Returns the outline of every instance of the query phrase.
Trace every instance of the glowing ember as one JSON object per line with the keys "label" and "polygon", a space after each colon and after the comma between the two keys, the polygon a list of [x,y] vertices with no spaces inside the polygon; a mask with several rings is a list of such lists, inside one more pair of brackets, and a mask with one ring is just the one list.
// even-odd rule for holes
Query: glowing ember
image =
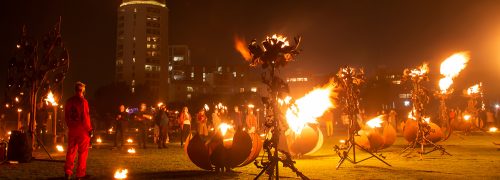
{"label": "glowing ember", "polygon": [[447,92],[448,88],[453,84],[453,78],[455,78],[466,66],[466,64],[469,60],[469,56],[467,52],[459,52],[461,53],[456,53],[449,57],[444,61],[441,64],[440,73],[446,77],[442,78],[439,82],[439,86],[442,94],[448,93]]}
{"label": "glowing ember", "polygon": [[495,127],[491,127],[490,129],[489,127],[489,132],[496,132],[499,130]]}
{"label": "glowing ember", "polygon": [[467,89],[467,93],[468,95],[477,94],[479,93],[481,89],[482,83],[480,83],[472,86]]}
{"label": "glowing ember", "polygon": [[56,148],[58,152],[63,152],[64,150],[63,146],[59,145],[57,145]]}
{"label": "glowing ember", "polygon": [[317,123],[316,119],[323,115],[327,110],[334,107],[331,99],[333,94],[334,83],[329,83],[323,87],[315,89],[304,96],[296,100],[294,105],[289,107],[286,113],[286,117],[289,127],[297,134],[301,134],[303,128],[309,123]]}
{"label": "glowing ember", "polygon": [[116,171],[114,175],[114,178],[117,179],[126,179],[127,177],[128,170],[126,169],[120,169],[116,170]]}
{"label": "glowing ember", "polygon": [[58,105],[56,101],[55,100],[53,93],[50,91],[49,92],[46,99],[45,100],[48,105],[49,103],[53,106],[57,106]]}
{"label": "glowing ember", "polygon": [[471,117],[471,115],[467,114],[463,116],[463,118],[465,121],[469,121]]}
{"label": "glowing ember", "polygon": [[420,76],[421,76],[428,73],[429,71],[429,69],[428,64],[424,63],[423,65],[416,69],[413,69],[411,70],[409,75],[413,77]]}
{"label": "glowing ember", "polygon": [[96,140],[97,143],[102,143],[102,140],[99,136]]}
{"label": "glowing ember", "polygon": [[128,138],[127,141],[127,143],[133,143],[133,140],[130,138]]}
{"label": "glowing ember", "polygon": [[366,122],[366,126],[367,125],[371,128],[383,127],[381,125],[383,121],[382,119],[383,115],[379,115],[381,116],[378,116]]}
{"label": "glowing ember", "polygon": [[137,151],[133,148],[130,148],[126,151],[131,154],[135,154],[136,152]]}
{"label": "glowing ember", "polygon": [[252,58],[251,54],[247,47],[247,42],[243,38],[236,36],[234,38],[234,42],[236,50],[241,54],[246,61],[250,61]]}
{"label": "glowing ember", "polygon": [[226,123],[221,123],[219,126],[219,128],[223,136],[227,133],[228,129],[232,128],[234,127]]}

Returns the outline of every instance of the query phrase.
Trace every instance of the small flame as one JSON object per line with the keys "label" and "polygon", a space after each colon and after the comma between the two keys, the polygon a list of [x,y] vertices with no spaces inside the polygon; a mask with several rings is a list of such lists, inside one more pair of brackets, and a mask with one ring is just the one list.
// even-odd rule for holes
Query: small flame
{"label": "small flame", "polygon": [[128,138],[127,141],[127,143],[133,143],[133,140],[130,138]]}
{"label": "small flame", "polygon": [[342,140],[344,139],[340,140],[339,139],[339,143],[344,144],[346,143],[346,140]]}
{"label": "small flame", "polygon": [[113,132],[113,128],[112,126],[109,130],[108,128],[108,132],[111,134]]}
{"label": "small flame", "polygon": [[237,36],[234,37],[234,42],[236,50],[241,54],[246,61],[250,61],[252,58],[251,54],[247,47],[247,44],[245,39]]}
{"label": "small flame", "polygon": [[334,84],[330,82],[326,85],[320,88],[317,88],[300,98],[295,101],[294,105],[289,107],[286,113],[286,119],[289,126],[296,134],[301,134],[303,128],[309,123],[317,123],[316,119],[320,117],[329,109],[334,107],[332,100]]}
{"label": "small flame", "polygon": [[489,127],[489,132],[496,132],[499,130],[495,127],[491,127],[490,129]]}
{"label": "small flame", "polygon": [[255,106],[252,104],[248,104],[248,108],[253,109]]}
{"label": "small flame", "polygon": [[416,69],[412,69],[410,72],[410,76],[414,77],[419,76],[421,76],[428,73],[429,72],[429,68],[427,63],[424,63],[424,64]]}
{"label": "small flame", "polygon": [[381,116],[378,116],[366,122],[366,126],[367,125],[371,128],[383,127],[380,125],[384,122],[383,121],[382,119],[383,115],[379,115]]}
{"label": "small flame", "polygon": [[162,102],[160,102],[156,105],[159,107],[160,107],[165,104]]}
{"label": "small flame", "polygon": [[19,112],[22,112],[22,109],[18,108],[17,111],[17,112],[21,113]]}
{"label": "small flame", "polygon": [[116,171],[114,175],[114,178],[117,179],[125,179],[127,178],[128,170],[126,169],[120,169],[116,170]]}
{"label": "small flame", "polygon": [[130,148],[126,151],[131,154],[135,154],[136,152],[137,151],[133,148]]}
{"label": "small flame", "polygon": [[463,116],[463,118],[465,121],[469,121],[471,117],[471,115],[467,114]]}
{"label": "small flame", "polygon": [[97,143],[102,143],[102,140],[99,136],[96,140]]}
{"label": "small flame", "polygon": [[430,117],[423,117],[424,122],[428,124],[430,124]]}
{"label": "small flame", "polygon": [[204,106],[205,111],[209,111],[209,107],[206,103]]}
{"label": "small flame", "polygon": [[61,152],[65,151],[64,150],[63,146],[59,145],[56,146],[57,151]]}
{"label": "small flame", "polygon": [[223,136],[225,136],[227,132],[230,128],[232,128],[234,127],[226,123],[221,123],[219,126],[219,128]]}
{"label": "small flame", "polygon": [[453,78],[454,78],[465,68],[467,63],[469,60],[469,54],[466,52],[460,52],[454,54],[441,63],[440,73],[444,76],[439,82],[440,89],[442,94],[448,93],[447,92],[448,88],[453,84]]}
{"label": "small flame", "polygon": [[481,89],[482,83],[481,83],[474,85],[468,88],[467,90],[467,94],[470,95],[477,94],[479,93]]}
{"label": "small flame", "polygon": [[9,131],[7,133],[8,135],[12,135],[10,134],[13,132]]}
{"label": "small flame", "polygon": [[50,90],[49,92],[46,99],[45,100],[48,105],[49,103],[53,106],[58,106],[57,102],[56,102],[53,94]]}

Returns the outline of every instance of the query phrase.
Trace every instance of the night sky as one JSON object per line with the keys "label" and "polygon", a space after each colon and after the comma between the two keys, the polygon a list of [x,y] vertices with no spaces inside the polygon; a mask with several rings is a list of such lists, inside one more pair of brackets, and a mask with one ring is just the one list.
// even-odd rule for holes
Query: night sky
{"label": "night sky", "polygon": [[[166,0],[169,11],[169,36],[170,44],[187,44],[191,49],[193,62],[204,64],[244,64],[243,60],[233,48],[233,39],[236,34],[249,40],[256,38],[260,40],[266,36],[277,33],[289,36],[301,35],[303,39],[302,54],[289,68],[325,74],[337,71],[339,66],[344,65],[361,66],[370,71],[382,65],[401,73],[405,67],[413,67],[419,65],[424,61],[430,63],[432,74],[438,74],[439,63],[454,52],[467,50],[471,52],[471,60],[468,66],[456,80],[458,90],[480,81],[484,82],[487,95],[495,100],[500,99],[500,57],[500,0],[418,0],[412,1],[382,0],[347,0],[343,1],[329,0],[320,1],[264,0],[201,0]],[[116,13],[120,0],[83,0],[79,1],[57,0],[16,0],[0,2],[0,57],[1,61],[0,68],[1,76],[5,77],[7,62],[11,56],[20,35],[22,25],[26,23],[32,35],[40,37],[47,32],[56,22],[59,16],[63,17],[62,29],[64,41],[70,52],[71,66],[66,82],[70,83],[79,80],[87,83],[91,92],[97,88],[113,81],[116,28]],[[5,78],[0,79],[0,87],[5,87]],[[438,78],[430,79],[437,84]],[[2,94],[5,88],[0,88]]]}

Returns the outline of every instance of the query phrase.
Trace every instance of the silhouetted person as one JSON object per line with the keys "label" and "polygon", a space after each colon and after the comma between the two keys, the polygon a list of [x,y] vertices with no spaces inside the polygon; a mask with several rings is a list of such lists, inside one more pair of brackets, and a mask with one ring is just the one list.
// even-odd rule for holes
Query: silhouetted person
{"label": "silhouetted person", "polygon": [[120,143],[120,148],[123,146],[124,142],[124,125],[128,120],[128,114],[125,109],[125,107],[124,105],[120,105],[119,107],[119,111],[116,116],[115,121],[115,127],[116,131],[114,141],[114,147],[117,147],[118,145],[118,140]]}

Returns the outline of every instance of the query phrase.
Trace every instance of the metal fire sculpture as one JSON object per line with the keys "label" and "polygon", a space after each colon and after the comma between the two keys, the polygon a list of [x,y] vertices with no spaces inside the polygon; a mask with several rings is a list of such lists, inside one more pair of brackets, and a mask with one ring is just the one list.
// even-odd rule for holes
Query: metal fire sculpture
{"label": "metal fire sculpture", "polygon": [[465,90],[464,95],[469,98],[467,104],[467,106],[464,112],[464,122],[461,122],[460,127],[461,131],[462,129],[466,135],[471,133],[473,131],[485,131],[481,129],[482,123],[483,122],[479,120],[479,116],[480,112],[485,110],[484,95],[482,89],[483,89],[482,84],[483,83],[479,83],[472,86]]}
{"label": "metal fire sculpture", "polygon": [[[360,109],[360,89],[363,82],[365,78],[363,69],[358,69],[350,67],[345,67],[340,69],[336,76],[334,78],[335,82],[341,90],[338,95],[337,100],[340,107],[342,107],[343,112],[349,117],[348,138],[346,142],[345,142],[347,146],[335,146],[334,149],[340,158],[341,158],[336,168],[338,169],[346,160],[354,164],[362,162],[373,157],[379,160],[389,166],[392,166],[384,161],[383,156],[374,154],[373,152],[363,146],[359,145],[355,140],[355,136],[361,128],[356,119],[359,113]],[[356,147],[363,151],[370,154],[371,156],[367,158],[360,160],[356,160]],[[348,154],[352,151],[352,157]]]}
{"label": "metal fire sculpture", "polygon": [[263,173],[267,173],[270,179],[272,178],[279,179],[279,161],[285,167],[289,168],[297,174],[301,179],[309,179],[299,171],[294,165],[295,161],[291,160],[291,155],[287,152],[279,148],[281,146],[280,138],[283,134],[283,130],[286,126],[285,116],[280,109],[278,99],[284,99],[285,94],[289,92],[288,84],[277,75],[277,71],[295,58],[299,53],[299,46],[301,39],[300,37],[295,38],[295,44],[291,45],[287,40],[287,38],[279,35],[273,35],[272,37],[268,37],[260,44],[254,39],[248,46],[248,50],[242,47],[243,43],[237,44],[237,48],[249,64],[254,67],[260,65],[264,71],[262,74],[262,82],[268,86],[269,97],[264,97],[263,101],[265,105],[266,118],[265,123],[266,134],[269,134],[264,141],[263,148],[267,158],[253,163],[262,170],[256,177],[257,180]]}
{"label": "metal fire sculpture", "polygon": [[41,42],[29,37],[26,28],[23,26],[22,36],[16,46],[16,56],[12,58],[9,62],[7,82],[6,101],[12,105],[11,107],[21,109],[27,109],[29,114],[29,123],[21,129],[30,132],[32,139],[32,143],[34,143],[34,125],[36,114],[36,108],[37,102],[41,101],[50,90],[57,92],[58,95],[62,95],[62,83],[69,68],[69,54],[63,43],[60,30],[61,20],[59,20],[54,29],[47,34]]}
{"label": "metal fire sculpture", "polygon": [[[402,154],[409,150],[411,150],[406,156],[410,155],[411,152],[420,145],[420,151],[417,151],[422,160],[424,154],[427,154],[437,150],[439,150],[444,154],[451,155],[441,146],[434,143],[430,138],[437,133],[435,132],[440,130],[438,126],[430,122],[430,118],[425,118],[424,105],[429,102],[429,98],[427,89],[423,85],[424,82],[429,81],[428,75],[429,71],[429,68],[427,64],[423,64],[422,66],[416,69],[404,69],[403,80],[406,81],[411,81],[412,89],[411,91],[412,95],[413,111],[409,114],[414,118],[411,118],[415,121],[409,120],[405,123],[404,132],[406,139],[410,141],[409,145],[403,150]],[[427,144],[433,146],[432,150],[426,152],[424,148]],[[409,131],[412,135],[408,136],[413,138],[407,138],[407,135]],[[413,122],[417,123],[414,126],[409,124]],[[414,130],[409,130],[409,127],[415,127]],[[414,137],[412,132],[415,132]]]}

